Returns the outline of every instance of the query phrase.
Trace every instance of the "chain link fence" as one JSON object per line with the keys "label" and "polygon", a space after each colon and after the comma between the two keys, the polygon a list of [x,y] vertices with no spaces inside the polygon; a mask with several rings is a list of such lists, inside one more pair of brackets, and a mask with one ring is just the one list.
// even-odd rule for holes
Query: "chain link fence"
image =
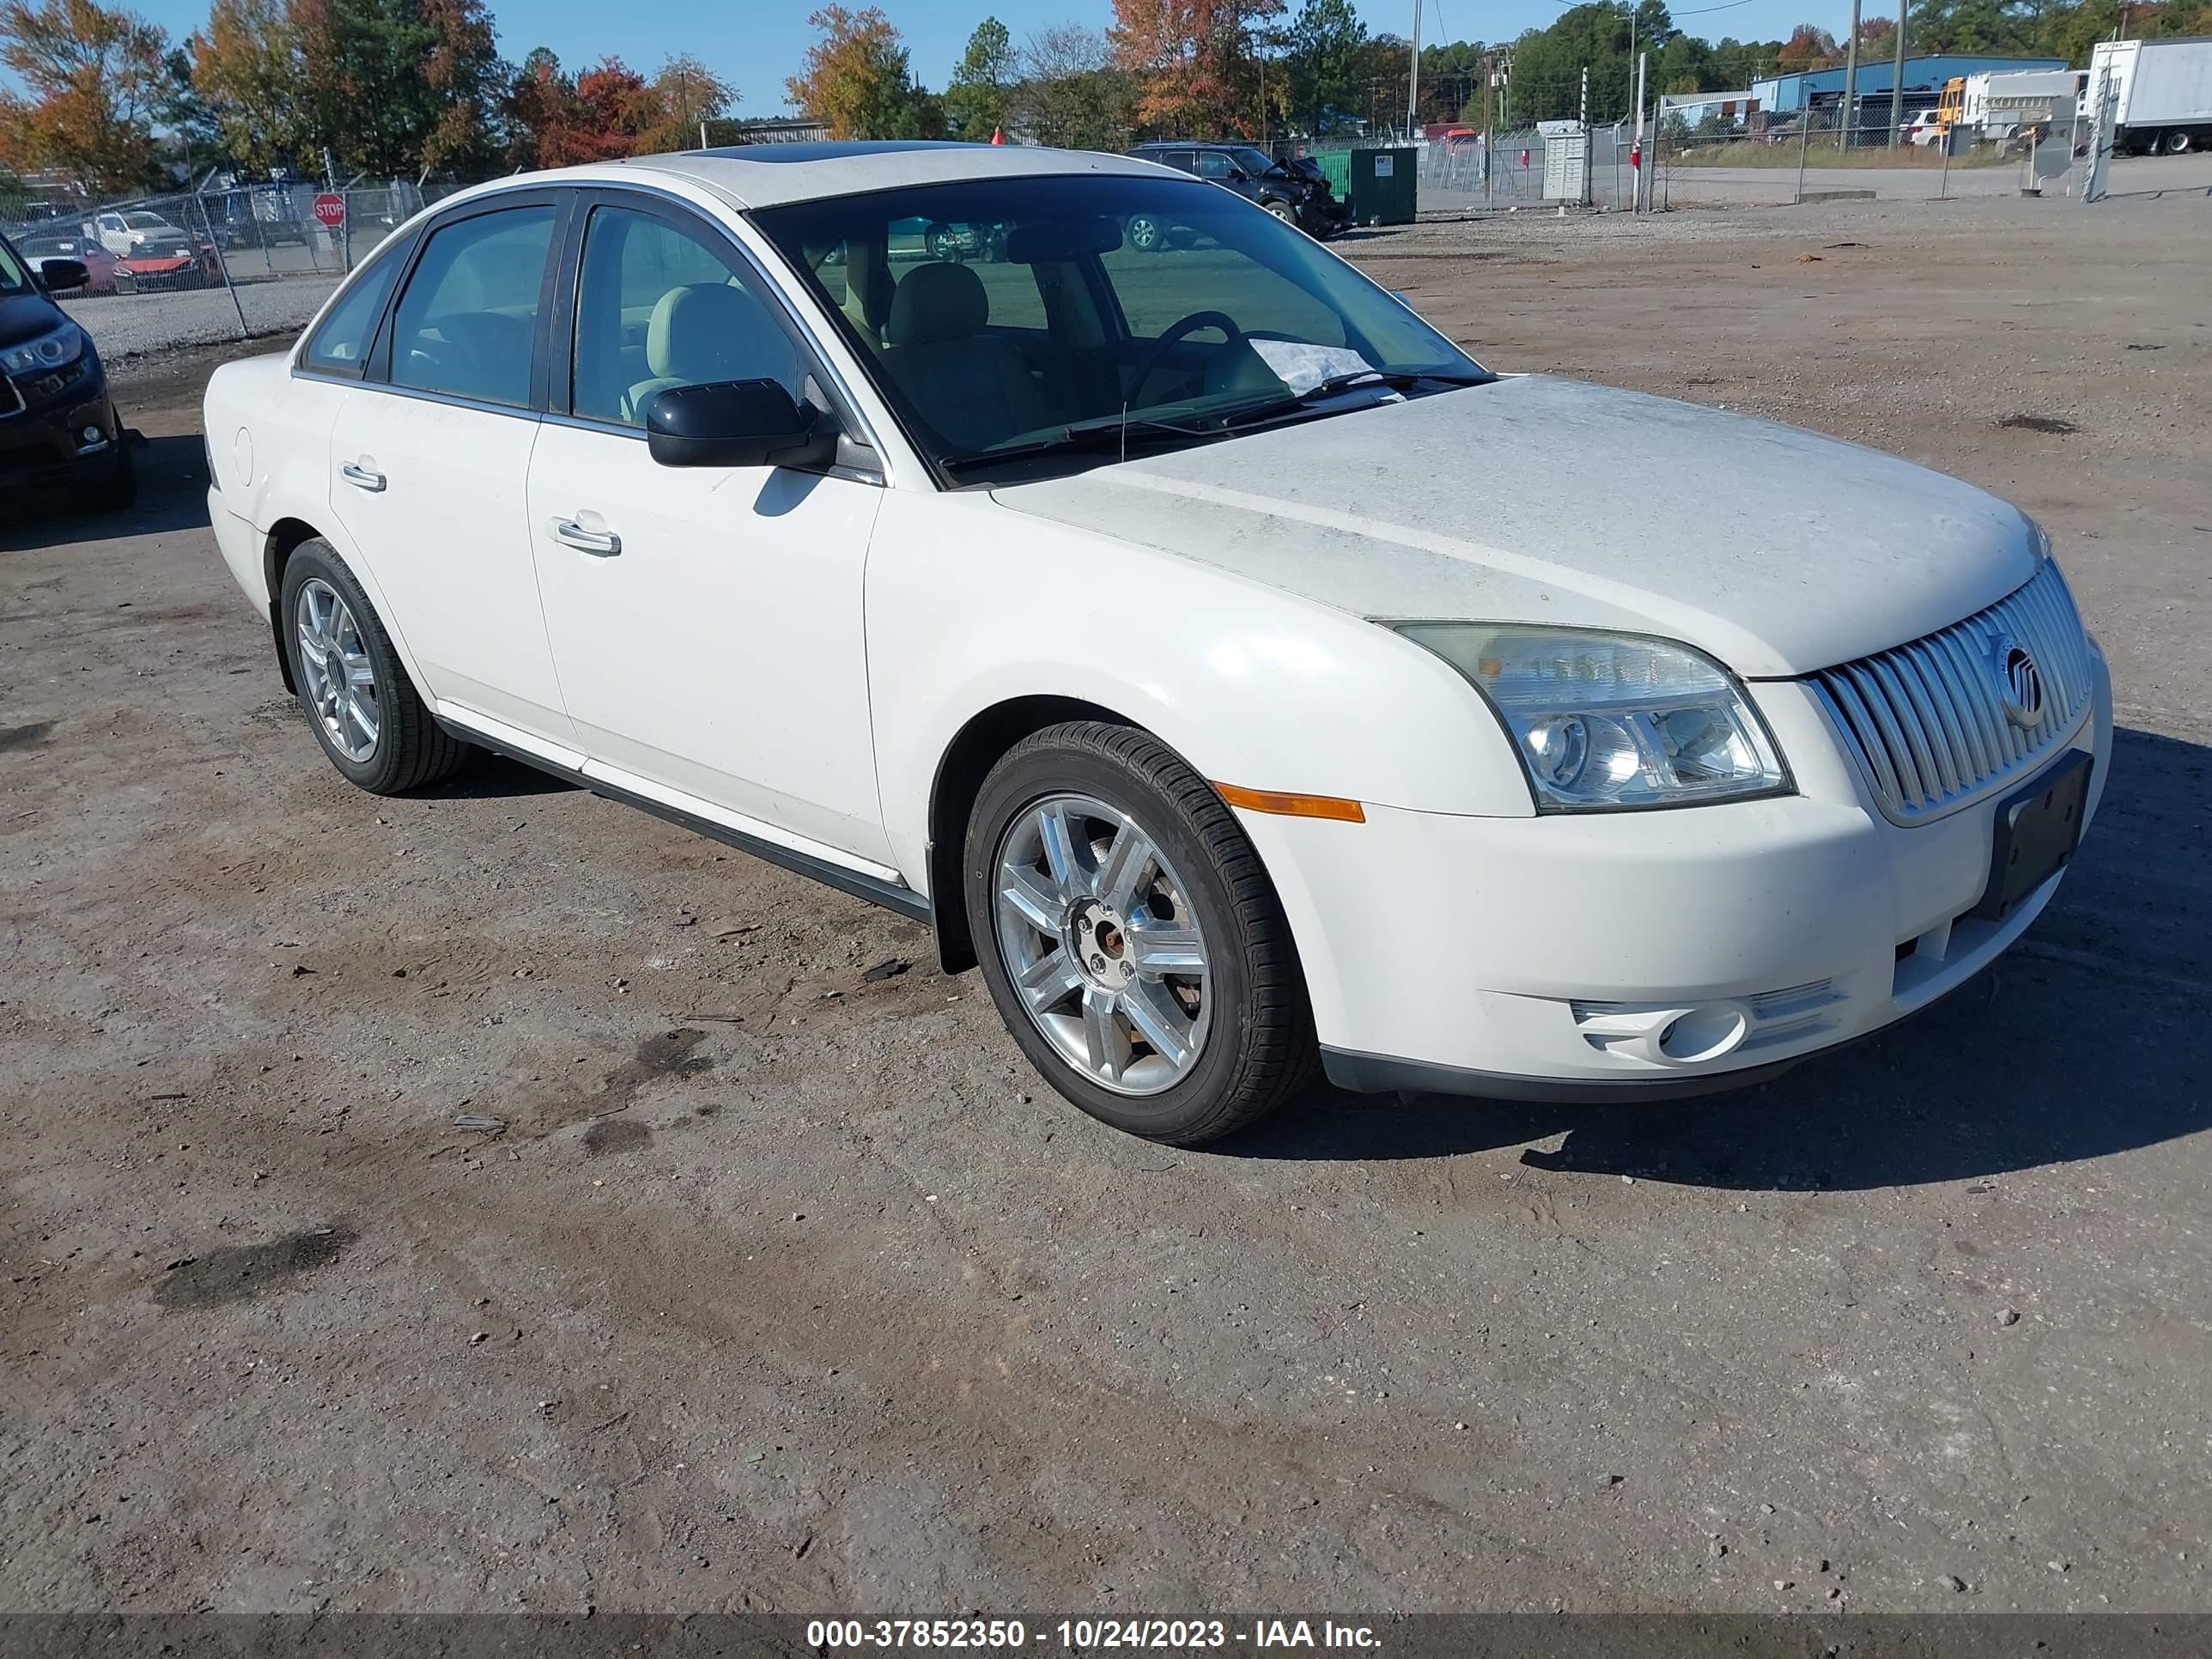
{"label": "chain link fence", "polygon": [[404,180],[328,191],[308,184],[270,184],[100,202],[16,198],[0,203],[0,231],[40,270],[52,260],[73,260],[87,268],[87,282],[56,294],[108,357],[289,331],[307,321],[340,278],[425,203],[425,191]]}

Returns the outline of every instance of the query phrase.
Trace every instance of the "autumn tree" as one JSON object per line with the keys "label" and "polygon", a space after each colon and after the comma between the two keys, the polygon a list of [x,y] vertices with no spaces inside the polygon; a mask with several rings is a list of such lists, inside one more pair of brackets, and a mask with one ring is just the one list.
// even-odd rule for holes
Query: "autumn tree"
{"label": "autumn tree", "polygon": [[944,131],[944,111],[939,101],[918,86],[911,77],[908,50],[881,9],[872,6],[856,13],[834,3],[812,13],[808,21],[823,36],[805,54],[803,73],[787,79],[787,95],[808,117],[823,123],[832,137],[841,138],[933,137]]}
{"label": "autumn tree", "polygon": [[1137,117],[1147,128],[1188,137],[1254,136],[1259,124],[1259,42],[1268,24],[1284,11],[1284,0],[1114,0],[1115,22],[1107,33],[1118,64],[1135,76],[1139,88]]}
{"label": "autumn tree", "polygon": [[1823,68],[1840,58],[1834,37],[1826,30],[1808,22],[1797,25],[1776,55],[1776,67],[1782,72],[1799,72]]}
{"label": "autumn tree", "polygon": [[954,70],[943,96],[946,130],[949,137],[982,141],[1003,126],[1006,118],[1007,99],[1017,74],[1010,34],[1006,26],[994,17],[987,17],[971,33],[960,64]]}
{"label": "autumn tree", "polygon": [[320,20],[319,7],[303,21],[299,0],[214,0],[207,23],[188,43],[191,82],[211,118],[218,141],[229,159],[257,172],[309,155],[318,143],[307,72],[309,28]]}
{"label": "autumn tree", "polygon": [[650,81],[613,56],[573,76],[565,74],[556,54],[542,46],[531,52],[514,72],[501,108],[509,130],[509,165],[526,167],[553,167],[673,150],[696,143],[699,123],[718,119],[735,100],[736,91],[694,57],[671,57]]}
{"label": "autumn tree", "polygon": [[21,165],[58,169],[87,190],[110,195],[143,187],[161,176],[153,118],[168,88],[167,39],[163,31],[131,11],[88,0],[7,0],[0,8],[0,61],[21,80],[25,90],[0,117],[12,135],[9,149]]}

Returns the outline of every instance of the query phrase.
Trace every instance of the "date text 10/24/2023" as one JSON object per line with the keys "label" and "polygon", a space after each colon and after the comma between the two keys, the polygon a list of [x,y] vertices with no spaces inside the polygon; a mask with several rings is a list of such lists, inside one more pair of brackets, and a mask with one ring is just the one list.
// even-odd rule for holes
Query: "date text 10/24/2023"
{"label": "date text 10/24/2023", "polygon": [[817,1651],[871,1649],[930,1648],[988,1653],[1053,1646],[1075,1652],[1136,1650],[1166,1651],[1229,1648],[1376,1650],[1382,1644],[1371,1626],[1299,1619],[1265,1619],[1232,1623],[1221,1620],[1073,1619],[1048,1623],[1033,1631],[1024,1620],[966,1619],[828,1620],[808,1622],[806,1644]]}

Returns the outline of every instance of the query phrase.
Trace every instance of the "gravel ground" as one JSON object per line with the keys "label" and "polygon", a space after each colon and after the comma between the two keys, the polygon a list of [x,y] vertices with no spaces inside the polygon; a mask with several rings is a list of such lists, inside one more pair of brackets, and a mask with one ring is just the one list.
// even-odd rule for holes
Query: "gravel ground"
{"label": "gravel ground", "polygon": [[356,794],[322,763],[207,534],[195,422],[205,351],[125,370],[125,406],[153,441],[136,514],[0,532],[0,903],[9,947],[0,1036],[0,1604],[26,1608],[1042,1610],[1176,1615],[1233,1609],[2209,1609],[2212,1103],[2208,572],[2212,565],[2212,341],[2203,298],[2212,218],[2172,200],[2088,214],[2041,204],[1436,228],[1345,246],[1495,367],[1577,374],[1775,415],[1937,464],[2017,499],[2048,524],[2114,663],[2122,730],[2101,818],[2061,897],[1997,971],[1915,1024],[1737,1097],[1611,1111],[1315,1096],[1215,1152],[1167,1152],[1093,1127],[1027,1073],[976,982],[936,974],[921,930],[621,808],[507,768],[405,801]]}
{"label": "gravel ground", "polygon": [[304,325],[337,285],[334,275],[240,284],[234,306],[230,291],[220,286],[207,289],[91,296],[64,301],[64,309],[90,333],[104,361],[112,364],[143,355],[237,340],[241,311],[249,336],[294,335]]}

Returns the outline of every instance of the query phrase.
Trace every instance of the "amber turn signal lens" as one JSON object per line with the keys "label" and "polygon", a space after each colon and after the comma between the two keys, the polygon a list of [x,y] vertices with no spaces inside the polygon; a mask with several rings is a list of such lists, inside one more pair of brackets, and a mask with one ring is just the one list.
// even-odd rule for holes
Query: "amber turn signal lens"
{"label": "amber turn signal lens", "polygon": [[1366,819],[1360,802],[1340,798],[1250,789],[1217,781],[1213,786],[1223,799],[1231,805],[1268,814],[1364,823]]}

